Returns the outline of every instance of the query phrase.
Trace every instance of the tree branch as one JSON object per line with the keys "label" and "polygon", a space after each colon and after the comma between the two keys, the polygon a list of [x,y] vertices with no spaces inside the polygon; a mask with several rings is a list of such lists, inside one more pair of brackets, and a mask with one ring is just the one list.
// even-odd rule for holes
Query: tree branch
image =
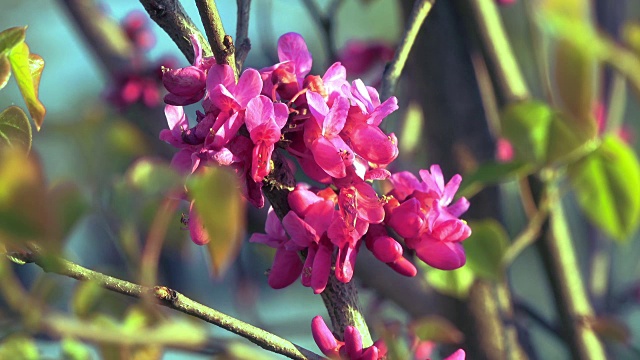
{"label": "tree branch", "polygon": [[148,297],[153,298],[161,305],[201,319],[241,336],[267,350],[295,359],[322,359],[322,357],[310,351],[273,334],[201,304],[172,289],[162,286],[146,287],[113,277],[88,269],[62,258],[52,258],[41,254],[37,249],[30,252],[14,253],[10,255],[27,263],[34,263],[45,271],[62,275],[82,281],[92,281],[106,289],[136,298]]}
{"label": "tree branch", "polygon": [[[342,283],[335,277],[335,273],[331,271],[326,288],[321,294],[324,303],[332,322],[333,330],[335,335],[342,337],[344,330],[347,326],[353,326],[357,328],[362,337],[364,347],[370,346],[373,342],[367,325],[359,305],[358,293],[354,281],[347,283]],[[286,160],[283,155],[276,151],[272,158],[274,162],[274,171],[271,179],[266,179],[263,192],[281,221],[290,210],[288,199],[288,194],[295,184],[294,178],[286,164]],[[274,183],[279,185],[274,187]],[[333,260],[335,264],[335,256]]]}
{"label": "tree branch", "polygon": [[235,48],[231,36],[226,35],[217,7],[214,0],[195,0],[196,4],[198,8],[207,36],[217,63],[230,65],[234,72],[238,78],[238,70],[235,61]]}
{"label": "tree branch", "polygon": [[381,99],[387,99],[394,93],[396,85],[404,68],[409,54],[414,43],[419,30],[434,4],[436,0],[417,0],[414,5],[411,15],[402,40],[396,51],[394,58],[388,65],[383,75],[381,90]]}
{"label": "tree branch", "polygon": [[333,36],[333,19],[343,0],[333,0],[330,4],[326,14],[322,14],[322,12],[315,1],[316,0],[303,0],[303,4],[304,4],[311,17],[317,24],[321,28],[324,35],[328,61],[330,63],[336,59],[336,53],[335,55],[336,48]]}
{"label": "tree branch", "polygon": [[63,6],[94,53],[107,72],[114,78],[121,71],[130,67],[133,53],[133,48],[120,26],[98,9],[93,0],[59,0],[60,4]]}
{"label": "tree branch", "polygon": [[235,44],[236,52],[236,65],[239,73],[241,71],[245,60],[251,48],[251,43],[248,37],[248,32],[250,13],[251,0],[237,0],[237,15],[236,38]]}
{"label": "tree branch", "polygon": [[193,47],[190,40],[190,35],[195,35],[201,44],[204,56],[212,56],[211,48],[203,35],[189,17],[178,0],[139,0],[150,16],[171,38],[191,64],[194,59]]}

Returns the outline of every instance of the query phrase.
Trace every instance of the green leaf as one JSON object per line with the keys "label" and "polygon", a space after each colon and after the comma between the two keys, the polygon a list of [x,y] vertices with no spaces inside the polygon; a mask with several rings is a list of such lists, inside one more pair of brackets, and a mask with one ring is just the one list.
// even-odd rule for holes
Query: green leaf
{"label": "green leaf", "polygon": [[0,113],[0,148],[4,146],[11,147],[18,147],[23,149],[27,152],[30,150],[32,142],[32,131],[27,117],[23,110],[16,106],[11,106]]}
{"label": "green leaf", "polygon": [[4,88],[8,82],[10,78],[11,74],[11,66],[6,54],[0,54],[0,90]]}
{"label": "green leaf", "polygon": [[602,145],[598,149],[577,162],[569,166],[568,171],[569,180],[576,194],[579,205],[586,216],[606,234],[615,239],[621,241],[626,240],[637,229],[640,218],[640,197],[637,192],[640,187],[640,165],[634,152],[621,140],[614,136],[608,136],[603,139]]}
{"label": "green leaf", "polygon": [[493,185],[516,178],[521,178],[533,172],[535,167],[522,161],[513,161],[508,163],[492,162],[487,162],[482,164],[473,172],[464,176],[458,195],[469,198],[479,192],[483,187]]}
{"label": "green leaf", "polygon": [[165,195],[183,184],[183,180],[177,172],[168,164],[160,161],[147,158],[142,158],[134,163],[127,171],[125,178],[127,182],[133,189],[141,191],[147,196],[151,196],[155,197],[161,195]]}
{"label": "green leaf", "polygon": [[586,35],[573,33],[571,41],[560,37],[556,45],[554,75],[557,87],[557,93],[568,114],[576,124],[571,127],[588,137],[597,135],[597,125],[593,113],[596,91],[596,76],[598,68],[598,61],[593,51],[589,49],[590,39]]}
{"label": "green leaf", "polygon": [[418,319],[411,323],[410,328],[413,333],[422,341],[431,341],[440,344],[460,344],[464,339],[464,335],[458,328],[445,318],[438,316],[427,316]]}
{"label": "green leaf", "polygon": [[26,26],[24,27],[13,27],[0,32],[0,54],[6,54],[19,44],[24,42],[26,34]]}
{"label": "green leaf", "polygon": [[[30,240],[52,240],[53,235],[51,214],[45,188],[44,179],[40,163],[32,157],[28,157],[22,151],[14,149],[7,149],[0,152],[0,237],[14,243],[20,244]],[[54,245],[50,242],[40,244],[43,246]]]}
{"label": "green leaf", "polygon": [[61,341],[62,355],[65,360],[92,360],[91,352],[88,346],[78,341],[71,338],[66,338]]}
{"label": "green leaf", "polygon": [[46,110],[38,98],[38,87],[40,76],[44,63],[40,57],[36,58],[30,56],[30,52],[28,46],[24,42],[14,47],[9,54],[9,60],[17,83],[30,114],[36,126],[36,129],[39,130],[43,122]]}
{"label": "green leaf", "polygon": [[84,281],[78,283],[71,301],[71,307],[76,315],[81,318],[86,318],[104,294],[104,291],[100,285],[94,281]]}
{"label": "green leaf", "polygon": [[[569,159],[577,153],[581,154],[592,150],[589,141],[591,137],[583,133],[577,123],[569,120],[565,117],[555,112],[544,103],[537,101],[528,101],[513,104],[506,107],[501,118],[502,135],[510,141],[514,148],[517,160],[521,160],[533,164],[547,164]],[[584,144],[588,145],[582,149]]]}
{"label": "green leaf", "polygon": [[476,276],[497,281],[501,279],[504,275],[501,266],[502,259],[508,247],[508,236],[502,225],[495,220],[491,219],[476,221],[469,224],[473,231],[470,237],[463,243],[467,258],[467,262],[466,266],[470,268]]}
{"label": "green leaf", "polygon": [[56,217],[58,227],[60,231],[60,238],[66,237],[79,219],[89,210],[90,206],[88,201],[83,195],[77,185],[69,182],[60,183],[51,188],[48,195],[53,207],[53,211]]}
{"label": "green leaf", "polygon": [[418,261],[418,265],[425,271],[425,279],[427,283],[437,291],[443,294],[460,299],[465,299],[468,295],[470,289],[475,279],[474,273],[467,265],[455,270],[441,270],[429,267],[429,266]]}
{"label": "green leaf", "polygon": [[243,238],[245,225],[245,204],[241,196],[236,175],[224,168],[208,168],[190,178],[187,183],[189,194],[194,203],[195,210],[200,218],[209,239],[208,247],[212,262],[214,275],[220,276],[236,257]]}
{"label": "green leaf", "polygon": [[5,339],[0,346],[0,359],[32,360],[39,360],[39,355],[38,349],[32,338],[20,335],[12,335]]}

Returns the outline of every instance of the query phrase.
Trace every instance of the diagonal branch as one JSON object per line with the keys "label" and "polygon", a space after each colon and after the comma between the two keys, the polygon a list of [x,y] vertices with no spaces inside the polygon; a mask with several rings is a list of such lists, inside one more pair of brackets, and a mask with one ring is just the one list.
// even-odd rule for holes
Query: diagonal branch
{"label": "diagonal branch", "polygon": [[409,54],[414,43],[419,30],[434,4],[436,0],[417,0],[414,5],[411,15],[402,40],[396,51],[394,59],[388,65],[384,73],[381,88],[381,99],[387,99],[394,93],[396,85],[404,68]]}
{"label": "diagonal branch", "polygon": [[34,263],[39,266],[45,271],[62,275],[83,281],[94,281],[103,288],[129,296],[139,298],[146,296],[153,298],[161,305],[201,319],[241,336],[267,350],[295,359],[322,359],[322,357],[308,350],[266,331],[208,307],[193,300],[172,289],[162,286],[146,287],[91,270],[64,259],[44,256],[37,249],[31,252],[15,253],[10,255],[27,263]]}
{"label": "diagonal branch", "polygon": [[204,56],[211,56],[212,52],[210,47],[203,35],[196,26],[187,14],[178,0],[139,0],[152,19],[167,33],[182,52],[191,64],[194,59],[193,47],[190,41],[190,35],[195,35],[201,44]]}
{"label": "diagonal branch", "polygon": [[238,73],[235,61],[235,48],[231,36],[226,35],[217,7],[214,0],[195,0],[196,4],[198,8],[205,30],[215,58],[218,64],[227,64],[232,68],[237,77]]}

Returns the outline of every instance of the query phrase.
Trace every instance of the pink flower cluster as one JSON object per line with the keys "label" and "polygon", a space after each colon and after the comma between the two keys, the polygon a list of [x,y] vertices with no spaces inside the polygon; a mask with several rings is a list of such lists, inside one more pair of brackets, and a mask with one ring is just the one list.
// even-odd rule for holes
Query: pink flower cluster
{"label": "pink flower cluster", "polygon": [[[387,354],[387,347],[382,339],[375,341],[371,346],[364,348],[361,335],[355,327],[351,326],[347,326],[344,331],[343,340],[337,339],[328,327],[321,316],[317,316],[312,319],[311,327],[314,340],[323,354],[332,359],[363,360],[372,360],[385,359]],[[419,360],[428,359],[434,346],[432,342],[425,342],[428,346],[423,350],[414,349],[413,353],[414,359]],[[459,349],[443,360],[465,360],[466,354],[464,350]]]}
{"label": "pink flower cluster", "polygon": [[126,69],[121,69],[111,80],[105,96],[109,102],[121,110],[135,104],[140,103],[147,107],[155,107],[161,103],[161,93],[162,89],[161,82],[162,74],[159,69],[163,67],[173,67],[176,61],[172,58],[165,57],[151,63],[147,58],[145,53],[155,45],[155,37],[149,25],[149,19],[146,13],[139,11],[133,11],[126,16],[121,23],[122,29],[133,47],[131,62]]}
{"label": "pink flower cluster", "polygon": [[[200,44],[192,37],[196,57],[192,66],[164,71],[163,82],[169,93],[164,97],[169,128],[161,132],[160,138],[180,149],[171,162],[174,166],[190,174],[206,164],[231,166],[241,180],[243,193],[250,202],[259,207],[265,205],[261,189],[263,181],[273,171],[271,157],[276,146],[285,150],[295,159],[307,176],[325,187],[319,188],[298,184],[287,199],[291,210],[280,222],[273,211],[269,211],[265,234],[254,234],[250,240],[276,248],[276,255],[269,276],[269,284],[274,288],[285,288],[301,276],[304,285],[319,293],[325,289],[331,270],[341,282],[349,282],[353,275],[356,257],[362,243],[381,261],[403,275],[414,276],[417,268],[403,256],[403,246],[393,236],[403,237],[407,247],[415,251],[419,259],[437,268],[454,269],[464,265],[465,257],[461,242],[472,233],[467,224],[458,218],[470,205],[464,197],[451,204],[461,180],[458,174],[446,184],[438,166],[420,172],[421,181],[407,171],[393,174],[385,168],[399,155],[395,134],[385,134],[379,127],[383,119],[399,108],[395,96],[382,102],[375,88],[367,86],[359,79],[349,83],[346,79],[346,69],[337,61],[322,76],[310,75],[312,58],[302,37],[295,33],[287,33],[278,40],[279,63],[260,70],[246,69],[237,81],[231,67],[215,63],[214,59],[202,57]],[[189,227],[195,243],[205,243],[197,215],[191,211]],[[200,101],[203,109],[197,112],[195,126],[190,125],[182,107]],[[373,181],[389,180],[394,189],[380,197],[373,186]]]}

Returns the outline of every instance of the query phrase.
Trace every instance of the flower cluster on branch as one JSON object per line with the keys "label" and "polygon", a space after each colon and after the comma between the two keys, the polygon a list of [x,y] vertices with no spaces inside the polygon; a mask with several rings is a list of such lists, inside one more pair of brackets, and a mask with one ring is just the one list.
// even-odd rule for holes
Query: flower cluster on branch
{"label": "flower cluster on branch", "polygon": [[[296,33],[287,33],[278,40],[279,63],[260,70],[246,69],[237,80],[231,67],[202,56],[201,47],[195,37],[191,38],[196,56],[193,65],[178,69],[164,69],[163,82],[169,93],[164,97],[169,128],[161,132],[160,138],[181,150],[173,158],[172,165],[186,173],[196,172],[202,166],[223,165],[232,167],[240,180],[244,196],[256,207],[265,206],[261,188],[273,170],[272,155],[276,147],[283,149],[295,160],[306,176],[321,186],[298,183],[288,196],[289,211],[281,221],[271,209],[268,214],[265,234],[253,234],[250,241],[265,244],[277,250],[269,276],[269,285],[277,289],[286,287],[300,278],[304,286],[311,287],[316,294],[323,292],[333,271],[339,281],[346,283],[352,279],[357,255],[362,243],[380,260],[402,275],[413,276],[418,272],[415,267],[403,254],[403,245],[415,251],[419,259],[434,267],[449,270],[465,265],[465,253],[460,243],[471,235],[470,227],[460,217],[470,206],[465,197],[451,203],[462,179],[456,174],[447,184],[438,165],[420,171],[421,181],[408,172],[391,173],[387,168],[398,156],[398,141],[393,133],[387,134],[380,129],[381,122],[399,107],[394,96],[382,102],[376,89],[365,85],[360,79],[348,83],[345,66],[338,62],[330,66],[323,76],[311,75],[312,57],[302,36]],[[208,242],[192,205],[188,223],[193,241],[199,245]],[[195,127],[190,125],[183,106],[200,102],[203,110],[197,111]],[[379,195],[373,185],[381,180],[391,184],[389,193]],[[362,355],[383,351],[374,347],[352,351],[354,360]],[[295,169],[294,161],[287,160],[291,172]]]}

